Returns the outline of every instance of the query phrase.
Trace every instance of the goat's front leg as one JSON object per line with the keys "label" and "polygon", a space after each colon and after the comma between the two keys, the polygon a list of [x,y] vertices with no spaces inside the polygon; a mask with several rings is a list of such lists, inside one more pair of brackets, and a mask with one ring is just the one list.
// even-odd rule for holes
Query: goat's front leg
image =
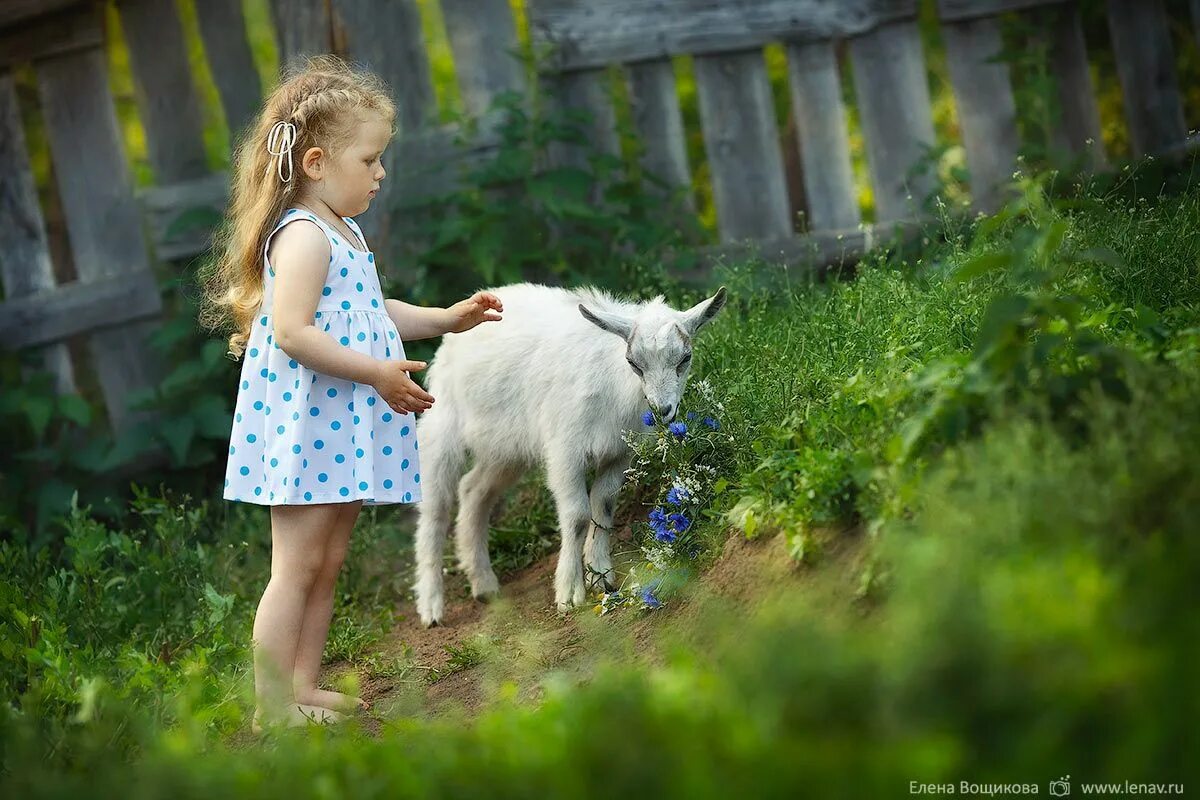
{"label": "goat's front leg", "polygon": [[591,516],[589,532],[584,548],[584,558],[587,586],[599,590],[614,591],[618,585],[611,557],[611,536],[617,495],[624,481],[624,473],[629,463],[627,455],[599,465],[590,492],[590,504]]}
{"label": "goat's front leg", "polygon": [[583,545],[589,524],[588,497],[586,482],[586,464],[567,448],[563,447],[547,457],[547,482],[555,500],[562,543],[555,576],[555,602],[561,612],[584,603],[586,595],[583,571]]}

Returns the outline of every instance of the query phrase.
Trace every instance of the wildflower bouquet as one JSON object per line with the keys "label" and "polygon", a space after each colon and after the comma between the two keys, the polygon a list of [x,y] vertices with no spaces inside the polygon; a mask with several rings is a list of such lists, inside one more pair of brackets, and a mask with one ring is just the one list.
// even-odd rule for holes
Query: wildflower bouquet
{"label": "wildflower bouquet", "polygon": [[688,570],[688,565],[701,552],[702,544],[698,534],[697,523],[714,496],[723,491],[728,482],[721,476],[725,450],[734,438],[723,430],[717,414],[724,412],[724,404],[716,398],[711,384],[704,379],[694,385],[698,403],[705,411],[688,410],[681,419],[664,425],[648,410],[643,416],[644,429],[640,432],[626,431],[624,439],[634,454],[625,475],[626,480],[659,487],[644,522],[634,526],[634,537],[644,561],[632,569],[619,590],[603,595],[597,609],[602,614],[622,605],[654,610],[663,606],[663,598]]}

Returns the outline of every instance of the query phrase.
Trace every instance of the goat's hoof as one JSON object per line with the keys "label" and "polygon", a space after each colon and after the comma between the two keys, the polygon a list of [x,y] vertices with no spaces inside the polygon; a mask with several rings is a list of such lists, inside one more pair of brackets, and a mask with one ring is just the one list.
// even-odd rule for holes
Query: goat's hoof
{"label": "goat's hoof", "polygon": [[617,589],[615,572],[611,569],[606,571],[594,570],[589,573],[586,579],[587,588],[599,592],[613,592]]}
{"label": "goat's hoof", "polygon": [[478,601],[486,603],[497,597],[500,591],[500,587],[498,579],[494,573],[489,569],[487,573],[472,581],[472,595]]}
{"label": "goat's hoof", "polygon": [[423,621],[423,627],[427,629],[435,628],[440,626],[440,621],[436,619],[432,619],[427,621]]}

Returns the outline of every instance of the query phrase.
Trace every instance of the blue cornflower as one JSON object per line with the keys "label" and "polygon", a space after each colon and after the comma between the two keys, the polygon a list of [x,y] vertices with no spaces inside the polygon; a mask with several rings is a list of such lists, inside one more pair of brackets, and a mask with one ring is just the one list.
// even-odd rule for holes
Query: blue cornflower
{"label": "blue cornflower", "polygon": [[714,430],[720,430],[720,424],[718,420],[712,417],[706,417],[701,421],[709,427]]}
{"label": "blue cornflower", "polygon": [[652,588],[648,587],[641,590],[640,598],[645,606],[652,609],[660,608],[663,604],[654,595]]}
{"label": "blue cornflower", "polygon": [[681,487],[673,485],[666,495],[666,502],[667,502],[673,505],[681,505],[689,496],[687,491]]}
{"label": "blue cornflower", "polygon": [[677,537],[676,533],[668,528],[665,524],[652,526],[657,541],[665,543],[671,543],[675,541]]}
{"label": "blue cornflower", "polygon": [[686,415],[686,419],[691,420],[695,419],[697,415],[698,414],[694,411],[689,411]]}
{"label": "blue cornflower", "polygon": [[673,525],[675,530],[681,533],[686,530],[690,525],[690,521],[687,517],[680,513],[673,513],[668,517]]}
{"label": "blue cornflower", "polygon": [[668,427],[669,432],[678,438],[683,439],[688,430],[685,423],[676,421],[670,424]]}
{"label": "blue cornflower", "polygon": [[660,507],[656,507],[648,513],[648,518],[652,524],[665,524],[667,519],[666,512]]}
{"label": "blue cornflower", "polygon": [[643,414],[641,418],[643,422],[646,426],[650,426],[654,424],[654,419],[653,414],[650,410],[646,410]]}

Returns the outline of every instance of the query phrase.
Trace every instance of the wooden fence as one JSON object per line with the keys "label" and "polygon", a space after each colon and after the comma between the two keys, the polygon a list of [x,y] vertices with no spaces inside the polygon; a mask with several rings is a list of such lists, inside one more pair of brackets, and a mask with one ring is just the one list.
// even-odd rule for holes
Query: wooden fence
{"label": "wooden fence", "polygon": [[[590,113],[589,141],[601,151],[617,151],[614,103],[607,90],[608,69],[619,64],[627,80],[647,170],[676,188],[692,185],[672,57],[691,55],[723,253],[748,248],[785,260],[804,253],[825,261],[852,256],[869,244],[872,229],[863,226],[853,178],[836,43],[845,42],[880,225],[913,218],[932,178],[913,171],[935,138],[915,0],[525,0],[534,49],[551,53],[540,73],[560,106]],[[111,420],[118,429],[133,423],[125,402],[129,393],[153,384],[160,372],[145,341],[162,312],[151,263],[191,257],[207,248],[210,230],[180,230],[171,223],[195,208],[224,209],[227,179],[206,169],[199,104],[175,0],[117,0],[119,18],[130,52],[155,186],[135,193],[109,93],[102,8],[93,0],[8,0],[0,8],[0,273],[6,299],[0,306],[0,335],[9,348],[36,348],[66,393],[75,388],[66,339],[85,334]],[[1106,162],[1078,6],[1069,0],[940,0],[938,7],[975,205],[994,209],[1016,164],[1018,141],[1015,102],[1007,66],[994,60],[1001,47],[998,15],[1013,11],[1036,16],[1059,87],[1062,112],[1058,143],[1101,167]],[[401,139],[390,151],[389,173],[380,207],[426,197],[447,179],[444,165],[485,156],[491,147],[487,124],[474,147],[455,147],[453,129],[432,124],[436,98],[416,0],[271,0],[282,57],[333,51],[368,65],[392,86],[400,113]],[[1107,13],[1135,155],[1176,152],[1188,139],[1162,0],[1107,0]],[[440,0],[465,111],[482,115],[498,92],[526,89],[510,0]],[[248,44],[241,0],[197,0],[195,7],[208,62],[231,133],[249,122],[263,94]],[[17,105],[11,68],[32,63],[77,281],[57,285]],[[762,48],[775,42],[785,45],[809,231],[797,236]],[[387,237],[386,219],[373,211],[366,221],[370,238]]]}

